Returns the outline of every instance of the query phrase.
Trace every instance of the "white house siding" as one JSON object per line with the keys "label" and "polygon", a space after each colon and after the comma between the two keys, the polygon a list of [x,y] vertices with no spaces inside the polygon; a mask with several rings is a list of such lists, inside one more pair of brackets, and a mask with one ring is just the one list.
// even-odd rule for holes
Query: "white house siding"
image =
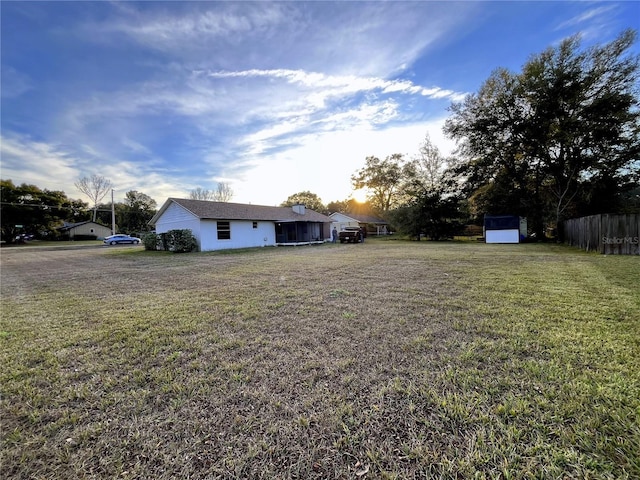
{"label": "white house siding", "polygon": [[345,230],[346,227],[358,227],[360,226],[358,221],[352,218],[340,213],[334,213],[329,216],[334,220],[331,224],[331,231],[335,227],[338,232]]}
{"label": "white house siding", "polygon": [[257,221],[257,228],[253,229],[253,221],[229,221],[231,238],[228,240],[218,240],[217,235],[217,220],[202,220],[201,227],[201,250],[206,251],[255,247],[266,246],[275,246],[276,243],[274,222],[268,221]]}
{"label": "white house siding", "polygon": [[166,210],[158,220],[155,225],[155,229],[156,233],[164,233],[170,230],[181,229],[190,229],[200,246],[201,238],[200,220],[194,215],[179,205],[172,203]]}

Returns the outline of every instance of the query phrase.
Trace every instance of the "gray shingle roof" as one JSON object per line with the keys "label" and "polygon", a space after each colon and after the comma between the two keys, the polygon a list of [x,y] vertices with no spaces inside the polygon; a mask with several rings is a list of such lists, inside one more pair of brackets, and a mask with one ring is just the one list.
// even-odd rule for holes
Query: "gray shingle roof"
{"label": "gray shingle roof", "polygon": [[226,202],[217,202],[197,200],[173,198],[169,198],[165,205],[168,205],[171,201],[181,206],[189,211],[199,218],[204,219],[238,220],[271,221],[288,221],[331,222],[332,219],[324,215],[309,209],[305,209],[305,214],[299,214],[293,211],[292,207],[276,207],[234,203]]}
{"label": "gray shingle roof", "polygon": [[90,220],[86,221],[85,221],[74,223],[72,223],[64,222],[63,226],[59,227],[56,228],[59,230],[66,230],[70,229],[87,224],[93,223],[94,224],[101,227],[110,228],[110,227],[99,224]]}

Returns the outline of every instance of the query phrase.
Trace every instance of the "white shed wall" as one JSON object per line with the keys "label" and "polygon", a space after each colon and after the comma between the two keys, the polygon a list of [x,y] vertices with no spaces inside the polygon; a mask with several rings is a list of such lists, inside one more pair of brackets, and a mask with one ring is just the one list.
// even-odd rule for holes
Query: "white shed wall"
{"label": "white shed wall", "polygon": [[201,245],[200,220],[191,213],[173,202],[160,217],[155,224],[155,229],[156,233],[164,233],[170,230],[181,229],[190,229],[193,235],[196,239],[199,245]]}
{"label": "white shed wall", "polygon": [[508,229],[506,230],[486,230],[485,235],[486,233],[486,243],[519,243],[519,229]]}
{"label": "white shed wall", "polygon": [[253,229],[253,221],[230,221],[230,234],[231,238],[227,240],[218,240],[217,235],[217,222],[214,220],[202,220],[201,227],[201,251],[206,251],[255,247],[276,245],[275,230],[275,226],[274,222],[266,221],[257,221],[257,228]]}
{"label": "white shed wall", "polygon": [[105,237],[111,235],[111,229],[107,227],[94,223],[87,223],[89,224],[80,225],[73,228],[69,230],[69,234],[70,238],[74,238],[77,235],[96,235],[97,239],[101,240]]}

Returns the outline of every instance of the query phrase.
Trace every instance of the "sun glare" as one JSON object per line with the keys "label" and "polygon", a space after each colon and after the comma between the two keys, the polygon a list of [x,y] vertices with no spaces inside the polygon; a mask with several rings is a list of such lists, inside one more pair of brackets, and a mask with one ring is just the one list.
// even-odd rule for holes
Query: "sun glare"
{"label": "sun glare", "polygon": [[363,188],[364,189],[359,189],[352,192],[352,197],[356,202],[361,203],[365,203],[367,200],[367,194],[368,194],[367,190]]}

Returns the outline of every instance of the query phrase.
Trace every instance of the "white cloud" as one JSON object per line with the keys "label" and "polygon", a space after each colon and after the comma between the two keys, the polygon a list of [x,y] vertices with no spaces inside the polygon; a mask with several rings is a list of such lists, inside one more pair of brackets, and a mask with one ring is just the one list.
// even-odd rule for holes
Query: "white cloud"
{"label": "white cloud", "polygon": [[471,2],[457,2],[453,4],[442,2],[164,2],[161,7],[152,9],[119,5],[107,19],[85,24],[78,33],[89,41],[115,43],[132,43],[181,62],[217,69],[241,69],[277,67],[380,76],[401,71],[427,49],[456,30],[482,7]]}
{"label": "white cloud", "polygon": [[26,183],[35,185],[43,189],[64,191],[69,198],[80,198],[87,201],[74,185],[78,179],[95,173],[103,176],[111,181],[114,186],[116,201],[122,201],[129,190],[137,190],[145,193],[160,202],[168,196],[184,196],[190,187],[174,180],[170,174],[146,170],[143,165],[126,161],[114,159],[90,147],[79,148],[90,153],[91,157],[102,158],[100,162],[88,156],[80,157],[64,146],[35,141],[28,138],[14,135],[8,137],[3,135],[0,139],[0,154],[2,158],[1,178],[10,179],[16,184]]}
{"label": "white cloud", "polygon": [[413,84],[410,80],[387,80],[382,78],[368,77],[360,77],[352,75],[329,75],[316,72],[308,72],[300,70],[288,70],[284,69],[270,70],[251,69],[253,70],[228,72],[230,71],[210,72],[208,76],[214,78],[251,78],[260,77],[276,79],[285,79],[288,83],[308,88],[315,91],[314,98],[322,98],[321,102],[313,102],[319,106],[324,106],[324,100],[330,97],[339,97],[367,91],[378,91],[385,93],[419,94],[433,98],[460,98],[465,93],[442,89],[438,87],[426,88]]}
{"label": "white cloud", "polygon": [[569,35],[578,34],[582,41],[589,43],[596,41],[599,43],[604,39],[613,37],[619,33],[616,18],[615,18],[620,6],[614,3],[607,5],[589,9],[559,24],[554,30],[569,30]]}
{"label": "white cloud", "polygon": [[[177,115],[183,128],[190,126],[190,136],[200,156],[192,160],[208,162],[212,167],[241,171],[246,165],[243,159],[264,156],[264,162],[270,162],[274,149],[290,148],[305,141],[307,134],[361,128],[382,130],[392,123],[403,119],[402,105],[408,97],[453,100],[461,99],[465,94],[437,87],[426,88],[406,80],[386,80],[382,78],[332,75],[298,70],[279,69],[267,70],[248,70],[187,74],[184,81],[147,82],[113,93],[94,94],[89,101],[76,105],[69,111],[64,129],[68,137],[70,132],[75,140],[91,137],[93,131],[100,129],[100,139],[93,139],[114,155],[137,154],[152,157],[152,150],[134,137],[136,130],[148,136],[154,124]],[[208,148],[206,140],[213,136],[226,146],[226,152],[217,145]],[[117,142],[122,147],[117,154],[114,147]],[[215,148],[215,153],[206,153],[209,148]],[[215,176],[220,174],[218,170],[210,172]],[[232,134],[222,132],[232,130]]]}
{"label": "white cloud", "polygon": [[28,183],[52,190],[62,190],[66,192],[69,184],[73,186],[73,180],[77,178],[78,172],[76,165],[76,159],[67,151],[61,147],[31,140],[27,138],[15,135],[8,136],[4,135],[0,139],[0,155],[2,159],[2,179],[12,179],[15,184]]}
{"label": "white cloud", "polygon": [[[253,8],[239,8],[222,5],[200,5],[208,8],[198,8],[188,11],[162,9],[151,13],[131,8],[121,10],[123,16],[116,22],[100,24],[98,29],[105,33],[114,32],[120,34],[124,33],[137,41],[155,49],[179,52],[187,44],[192,48],[218,40],[226,40],[265,31],[288,22],[287,7],[274,3],[255,4]],[[92,29],[97,25],[91,25]]]}
{"label": "white cloud", "polygon": [[609,5],[605,6],[594,8],[581,13],[559,24],[555,29],[558,30],[572,27],[593,21],[601,21],[611,12],[617,9],[617,5]]}
{"label": "white cloud", "polygon": [[273,155],[268,161],[256,161],[242,174],[241,179],[231,182],[235,194],[234,201],[258,204],[273,205],[279,204],[292,194],[301,191],[308,190],[319,195],[324,202],[346,199],[352,191],[350,179],[351,175],[364,166],[365,158],[371,155],[383,158],[394,153],[401,153],[410,158],[418,153],[418,148],[427,133],[443,155],[447,156],[453,151],[454,143],[443,136],[442,127],[444,119],[418,123],[378,130],[366,125],[360,125],[349,130],[332,131],[305,136],[300,146]]}
{"label": "white cloud", "polygon": [[327,4],[322,3],[164,2],[153,6],[116,2],[108,14],[75,30],[86,44],[113,55],[123,55],[133,70],[73,92],[60,111],[54,112],[42,135],[48,143],[38,143],[26,138],[10,137],[3,146],[3,179],[8,173],[47,188],[53,181],[69,195],[76,196],[73,183],[78,177],[98,172],[112,181],[120,198],[129,189],[141,190],[161,203],[168,196],[186,196],[194,186],[212,187],[207,181],[229,181],[237,192],[237,201],[277,203],[292,193],[266,186],[280,178],[295,191],[307,189],[318,192],[325,201],[345,198],[350,190],[349,177],[368,155],[384,156],[398,151],[392,144],[413,154],[428,128],[426,123],[395,126],[411,117],[421,118],[425,111],[407,111],[423,101],[461,100],[464,93],[390,76],[409,67],[418,56],[458,26],[477,7],[463,2],[454,9],[438,2],[379,2]]}
{"label": "white cloud", "polygon": [[33,87],[33,82],[29,76],[8,65],[3,65],[0,70],[1,78],[1,84],[0,95],[4,98],[16,97],[32,89]]}

